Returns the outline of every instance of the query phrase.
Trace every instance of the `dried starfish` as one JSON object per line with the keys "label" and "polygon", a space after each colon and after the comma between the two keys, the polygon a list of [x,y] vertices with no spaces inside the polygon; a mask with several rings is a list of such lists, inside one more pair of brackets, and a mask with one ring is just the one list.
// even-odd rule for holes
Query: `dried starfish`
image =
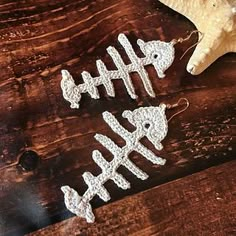
{"label": "dried starfish", "polygon": [[183,15],[193,22],[197,29],[204,34],[204,36],[197,46],[193,54],[188,63],[187,68],[188,72],[194,75],[200,74],[202,72],[217,59],[223,55],[229,52],[236,52],[236,0],[168,0],[159,0],[164,4]]}

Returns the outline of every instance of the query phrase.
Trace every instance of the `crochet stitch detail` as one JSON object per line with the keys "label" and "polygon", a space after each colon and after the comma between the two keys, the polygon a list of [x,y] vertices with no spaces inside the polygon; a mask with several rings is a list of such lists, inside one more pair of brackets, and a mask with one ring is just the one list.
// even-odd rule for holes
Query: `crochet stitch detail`
{"label": "crochet stitch detail", "polygon": [[61,189],[64,193],[64,199],[66,207],[73,213],[81,217],[86,218],[87,222],[91,223],[95,221],[95,219],[90,202],[95,195],[98,195],[102,200],[106,202],[110,200],[110,195],[104,185],[108,180],[112,180],[119,188],[126,189],[130,188],[130,184],[122,175],[117,172],[119,166],[124,166],[138,178],[144,180],[148,178],[148,175],[133,163],[129,158],[129,154],[134,151],[140,154],[154,164],[163,165],[165,164],[166,160],[157,156],[150,150],[143,145],[140,141],[144,136],[154,145],[157,150],[161,150],[163,147],[161,142],[167,134],[168,129],[168,125],[165,114],[166,105],[162,104],[157,107],[143,107],[136,109],[133,111],[127,110],[123,112],[122,116],[127,119],[135,127],[135,131],[131,132],[124,128],[110,112],[103,112],[103,120],[110,126],[112,130],[125,140],[126,146],[120,147],[114,143],[111,139],[104,135],[100,134],[95,134],[95,139],[107,149],[114,156],[113,160],[109,162],[105,159],[100,151],[96,150],[93,151],[92,156],[95,163],[101,168],[102,172],[97,176],[94,176],[91,172],[86,172],[82,175],[85,182],[88,186],[88,188],[82,197],[73,189],[66,185],[61,187]]}
{"label": "crochet stitch detail", "polygon": [[136,54],[127,38],[124,34],[120,34],[117,39],[123,47],[131,62],[130,64],[126,65],[118,51],[112,46],[108,47],[107,50],[118,70],[108,70],[102,60],[97,60],[96,64],[99,75],[98,77],[92,77],[90,73],[86,71],[81,73],[84,83],[76,85],[70,73],[66,70],[61,71],[62,75],[61,86],[64,98],[71,103],[71,108],[79,108],[79,103],[83,93],[89,93],[93,99],[99,99],[100,97],[99,92],[97,87],[101,85],[105,87],[107,94],[112,97],[115,97],[115,92],[112,80],[118,79],[122,79],[129,95],[133,99],[137,98],[130,74],[136,72],[140,77],[144,85],[144,87],[149,96],[155,97],[155,94],[153,90],[152,85],[147,72],[143,66],[153,65],[157,73],[159,78],[164,78],[165,76],[164,72],[170,67],[173,62],[175,51],[173,42],[163,42],[158,40],[146,42],[140,39],[136,41],[145,57],[139,58]]}

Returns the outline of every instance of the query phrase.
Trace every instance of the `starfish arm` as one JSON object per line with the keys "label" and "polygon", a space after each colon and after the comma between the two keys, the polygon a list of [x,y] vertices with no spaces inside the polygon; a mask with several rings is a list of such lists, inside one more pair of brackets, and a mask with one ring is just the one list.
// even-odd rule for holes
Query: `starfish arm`
{"label": "starfish arm", "polygon": [[225,5],[223,9],[218,8],[218,11],[215,11],[215,14],[209,15],[208,18],[208,23],[204,25],[204,19],[207,19],[207,15],[200,19],[201,24],[199,24],[198,30],[204,34],[202,39],[196,48],[193,54],[188,63],[187,67],[187,71],[194,75],[200,74],[202,72],[210,65],[216,60],[223,55],[229,52],[235,52],[236,50],[235,23],[234,12],[232,15],[232,9],[229,5]]}
{"label": "starfish arm", "polygon": [[206,34],[202,40],[197,46],[187,65],[187,71],[193,75],[197,75],[204,71],[204,70],[216,60],[220,57],[228,52],[229,52],[228,47],[229,46],[224,44],[226,35],[221,35],[225,33],[223,32],[212,31],[207,34]]}

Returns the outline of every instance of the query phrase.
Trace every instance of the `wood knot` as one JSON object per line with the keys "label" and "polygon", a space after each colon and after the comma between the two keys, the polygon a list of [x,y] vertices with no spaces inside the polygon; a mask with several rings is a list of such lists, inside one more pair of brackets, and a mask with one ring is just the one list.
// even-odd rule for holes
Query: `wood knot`
{"label": "wood knot", "polygon": [[26,151],[20,156],[18,165],[21,166],[23,170],[28,171],[32,171],[36,169],[39,163],[40,159],[39,155],[34,151],[30,150],[28,151]]}

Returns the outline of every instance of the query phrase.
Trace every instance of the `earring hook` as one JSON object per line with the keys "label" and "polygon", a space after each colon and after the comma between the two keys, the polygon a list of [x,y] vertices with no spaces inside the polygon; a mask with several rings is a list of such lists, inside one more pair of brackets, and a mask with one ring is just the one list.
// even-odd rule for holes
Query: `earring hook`
{"label": "earring hook", "polygon": [[193,31],[185,38],[174,39],[171,41],[174,45],[178,43],[182,43],[189,40],[193,34],[198,33],[201,35],[201,39],[200,37],[199,40],[194,44],[187,49],[180,58],[181,61],[182,59],[190,49],[191,49],[197,45],[201,42],[204,36],[204,32],[203,34],[202,32],[198,30],[195,30]]}
{"label": "earring hook", "polygon": [[189,40],[193,34],[198,33],[202,35],[203,36],[204,35],[201,31],[197,30],[192,31],[186,38],[184,38],[173,39],[171,42],[175,44],[180,43],[182,43]]}
{"label": "earring hook", "polygon": [[199,31],[195,31],[201,34],[201,38],[199,38],[199,40],[194,44],[187,49],[180,58],[181,61],[182,59],[187,53],[187,52],[197,45],[201,42],[204,36],[205,35],[201,32]]}
{"label": "earring hook", "polygon": [[176,116],[182,113],[186,110],[187,110],[190,104],[187,98],[180,98],[177,103],[170,105],[172,104],[168,104],[166,105],[167,109],[170,109],[180,106],[181,101],[185,101],[186,103],[186,104],[185,108],[184,108],[171,116],[168,120],[169,123],[175,116]]}

